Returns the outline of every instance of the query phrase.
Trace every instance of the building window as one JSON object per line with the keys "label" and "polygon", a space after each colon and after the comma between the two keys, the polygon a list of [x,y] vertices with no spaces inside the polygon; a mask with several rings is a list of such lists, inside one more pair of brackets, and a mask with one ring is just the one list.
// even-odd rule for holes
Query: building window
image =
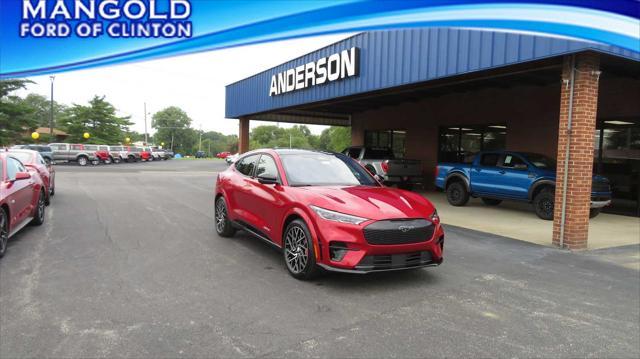
{"label": "building window", "polygon": [[640,216],[640,118],[625,118],[623,119],[600,119],[597,123],[597,128],[594,138],[594,169],[596,173],[608,178],[611,182],[612,194],[612,206],[604,209],[608,212]]}
{"label": "building window", "polygon": [[480,151],[487,150],[501,150],[505,149],[506,143],[507,125],[496,124],[495,125],[471,126],[453,126],[441,127],[439,133],[439,152],[438,159],[442,162],[468,162],[474,154]]}
{"label": "building window", "polygon": [[406,131],[398,130],[385,130],[381,131],[365,131],[365,147],[371,147],[392,148],[395,158],[404,158],[405,154],[405,147]]}

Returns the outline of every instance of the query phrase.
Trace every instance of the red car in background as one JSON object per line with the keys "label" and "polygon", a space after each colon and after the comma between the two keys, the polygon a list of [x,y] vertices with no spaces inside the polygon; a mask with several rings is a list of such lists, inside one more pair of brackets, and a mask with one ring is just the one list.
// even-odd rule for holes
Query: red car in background
{"label": "red car in background", "polygon": [[36,174],[30,173],[20,161],[12,153],[4,152],[0,154],[0,258],[6,253],[8,240],[23,227],[30,223],[37,225],[44,223],[45,217],[45,201],[46,195],[44,186]]}
{"label": "red car in background", "polygon": [[281,149],[277,150],[258,150],[245,154],[217,177],[215,193],[215,227],[218,234],[224,237],[232,236],[237,229],[242,229],[280,249],[289,273],[297,279],[310,279],[321,270],[352,273],[365,273],[417,268],[442,264],[443,258],[444,232],[437,213],[430,201],[416,193],[383,186],[357,162],[344,154],[302,150]]}
{"label": "red car in background", "polygon": [[109,164],[113,163],[113,157],[112,157],[108,146],[104,145],[97,145],[97,149],[95,152],[96,157],[98,157],[99,161],[103,162],[105,164]]}
{"label": "red car in background", "polygon": [[19,160],[31,172],[36,175],[39,176],[45,189],[46,197],[45,202],[48,206],[50,203],[50,198],[55,195],[55,170],[52,164],[47,164],[43,157],[37,151],[18,149],[10,149],[9,153]]}
{"label": "red car in background", "polygon": [[142,147],[140,151],[140,158],[144,161],[153,161],[153,159],[152,152],[150,147]]}
{"label": "red car in background", "polygon": [[230,155],[231,155],[231,153],[227,151],[223,152],[221,152],[216,154],[216,157],[219,158],[224,159]]}

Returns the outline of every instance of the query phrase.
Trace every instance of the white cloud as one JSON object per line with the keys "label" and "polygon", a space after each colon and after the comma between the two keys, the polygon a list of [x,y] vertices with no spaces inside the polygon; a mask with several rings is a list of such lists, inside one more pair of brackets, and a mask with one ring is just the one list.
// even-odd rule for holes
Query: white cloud
{"label": "white cloud", "polygon": [[[225,85],[229,84],[350,36],[352,34],[343,34],[283,41],[221,50],[143,62],[62,73],[55,75],[54,90],[54,99],[58,102],[69,105],[74,103],[85,104],[95,95],[106,95],[106,99],[119,110],[119,115],[131,116],[131,121],[135,123],[132,129],[139,132],[144,132],[144,102],[150,114],[169,106],[174,105],[184,109],[193,120],[192,126],[206,131],[213,130],[228,134],[238,134],[238,120],[224,119]],[[29,92],[34,92],[50,98],[50,83],[49,76],[37,76],[29,79],[35,82],[19,95],[24,95]],[[314,133],[320,133],[326,126],[310,126]],[[148,114],[148,131],[153,132],[150,125],[151,119]],[[252,122],[253,127],[264,123]],[[292,124],[280,124],[285,128]]]}

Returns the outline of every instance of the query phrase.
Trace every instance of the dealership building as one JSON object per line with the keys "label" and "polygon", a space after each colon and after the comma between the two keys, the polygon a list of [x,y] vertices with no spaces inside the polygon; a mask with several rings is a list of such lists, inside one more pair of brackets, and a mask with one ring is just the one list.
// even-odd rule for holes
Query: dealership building
{"label": "dealership building", "polygon": [[[439,161],[460,161],[481,150],[509,150],[541,153],[557,159],[556,201],[552,241],[572,249],[584,249],[587,245],[592,173],[602,174],[611,180],[614,202],[605,211],[638,217],[640,210],[640,53],[616,47],[570,39],[501,32],[446,28],[428,28],[361,33],[227,86],[226,91],[226,117],[239,119],[240,152],[248,151],[249,125],[251,120],[346,126],[351,126],[353,145],[390,146],[397,156],[422,160],[426,188],[433,188],[434,169]],[[568,179],[564,185],[565,164]]]}

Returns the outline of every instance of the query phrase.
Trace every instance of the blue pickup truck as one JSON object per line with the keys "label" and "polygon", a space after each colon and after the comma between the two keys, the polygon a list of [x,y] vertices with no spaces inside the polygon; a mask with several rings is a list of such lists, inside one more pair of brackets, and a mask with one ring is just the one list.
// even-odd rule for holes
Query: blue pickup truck
{"label": "blue pickup truck", "polygon": [[[446,192],[448,202],[454,206],[464,206],[468,201],[470,197],[480,197],[486,205],[498,205],[504,200],[514,200],[532,203],[536,214],[541,218],[547,220],[553,220],[555,195],[556,164],[554,160],[543,155],[531,153],[502,151],[488,151],[477,153],[469,163],[439,163],[436,170],[436,186]],[[599,214],[602,208],[610,204],[611,200],[610,182],[605,178],[597,175],[593,177],[592,186],[590,218]]]}

